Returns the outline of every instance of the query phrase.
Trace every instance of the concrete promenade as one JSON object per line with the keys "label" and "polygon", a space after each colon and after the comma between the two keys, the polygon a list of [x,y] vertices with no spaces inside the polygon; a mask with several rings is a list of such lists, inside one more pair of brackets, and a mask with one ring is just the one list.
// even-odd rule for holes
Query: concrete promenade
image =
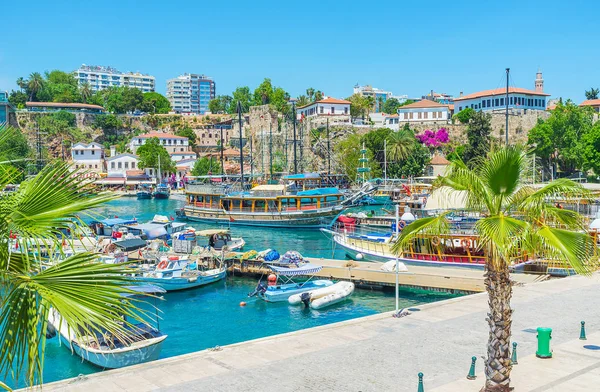
{"label": "concrete promenade", "polygon": [[[208,350],[127,368],[94,374],[79,380],[75,379],[44,385],[46,391],[266,391],[417,391],[417,372],[424,372],[425,391],[478,391],[483,384],[482,358],[485,354],[488,331],[486,320],[487,295],[482,293],[416,307],[409,316],[397,319],[388,313],[223,347],[219,350]],[[513,385],[516,391],[585,391],[600,390],[600,349],[600,310],[600,274],[590,277],[576,277],[529,284],[515,287],[513,299],[513,341],[518,342],[519,363],[513,370]],[[553,327],[552,342],[555,358],[543,360],[535,358],[536,340],[535,327]],[[478,380],[466,381],[472,356],[478,357],[477,366]],[[586,321],[588,341],[578,341],[581,319]]]}

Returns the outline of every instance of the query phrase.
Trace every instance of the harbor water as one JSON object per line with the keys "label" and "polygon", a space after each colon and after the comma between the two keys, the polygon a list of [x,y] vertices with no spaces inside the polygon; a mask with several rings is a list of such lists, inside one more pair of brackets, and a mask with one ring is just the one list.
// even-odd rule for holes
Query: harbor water
{"label": "harbor water", "polygon": [[[337,322],[393,310],[395,305],[393,291],[374,291],[357,289],[350,300],[320,311],[290,306],[286,303],[268,303],[256,298],[247,298],[247,294],[256,287],[256,279],[229,276],[225,280],[202,288],[164,294],[164,300],[157,302],[160,310],[160,329],[168,336],[161,353],[161,359],[210,348]],[[317,230],[307,230],[252,228],[233,226],[232,235],[241,236],[247,241],[246,249],[262,250],[268,248],[276,249],[282,254],[288,250],[295,250],[306,256],[343,258],[344,254],[338,250],[332,254],[332,242]],[[148,221],[156,214],[175,216],[174,210],[182,206],[184,202],[173,198],[166,200],[138,200],[134,198],[121,198],[95,210],[99,217],[135,217],[141,222]],[[44,383],[102,370],[84,361],[59,344],[57,337],[47,342],[44,376]],[[419,292],[401,291],[400,307],[408,307],[450,298],[450,294],[431,292]],[[215,227],[193,222],[192,226],[199,228]],[[244,308],[239,305],[242,300],[248,303]]]}

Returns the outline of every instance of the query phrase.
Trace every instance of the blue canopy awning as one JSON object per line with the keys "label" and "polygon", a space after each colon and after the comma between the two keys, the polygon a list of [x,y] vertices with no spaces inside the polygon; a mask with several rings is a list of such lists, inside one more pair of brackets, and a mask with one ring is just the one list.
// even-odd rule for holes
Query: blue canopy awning
{"label": "blue canopy awning", "polygon": [[286,180],[296,180],[313,179],[317,179],[321,178],[320,174],[316,173],[303,173],[301,174],[295,174],[283,176],[282,178]]}
{"label": "blue canopy awning", "polygon": [[109,218],[101,221],[99,222],[107,226],[113,226],[118,224],[121,225],[135,224],[138,221],[134,218],[127,219],[119,218]]}
{"label": "blue canopy awning", "polygon": [[308,275],[312,275],[322,270],[323,267],[308,263],[295,268],[281,267],[272,265],[268,265],[273,271],[280,275],[289,276]]}

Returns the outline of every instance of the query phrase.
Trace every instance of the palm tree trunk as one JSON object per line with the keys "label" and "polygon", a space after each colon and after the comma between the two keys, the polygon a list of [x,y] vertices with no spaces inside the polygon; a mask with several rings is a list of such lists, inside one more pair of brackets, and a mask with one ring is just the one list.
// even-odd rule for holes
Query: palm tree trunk
{"label": "palm tree trunk", "polygon": [[[507,263],[488,263],[485,275],[485,284],[489,299],[489,311],[487,319],[490,328],[485,367],[486,382],[482,391],[489,392],[498,392],[511,391],[510,385],[510,373],[512,368],[510,347],[512,316],[512,310],[510,306],[510,301],[512,294],[512,288]],[[500,268],[493,264],[502,264]]]}

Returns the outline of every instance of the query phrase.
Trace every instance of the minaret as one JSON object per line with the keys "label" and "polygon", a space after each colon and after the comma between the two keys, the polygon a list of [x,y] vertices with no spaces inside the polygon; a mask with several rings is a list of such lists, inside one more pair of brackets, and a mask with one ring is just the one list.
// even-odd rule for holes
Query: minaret
{"label": "minaret", "polygon": [[542,77],[542,74],[541,69],[538,68],[538,70],[536,74],[535,85],[535,91],[538,92],[543,92],[544,85],[544,81]]}

